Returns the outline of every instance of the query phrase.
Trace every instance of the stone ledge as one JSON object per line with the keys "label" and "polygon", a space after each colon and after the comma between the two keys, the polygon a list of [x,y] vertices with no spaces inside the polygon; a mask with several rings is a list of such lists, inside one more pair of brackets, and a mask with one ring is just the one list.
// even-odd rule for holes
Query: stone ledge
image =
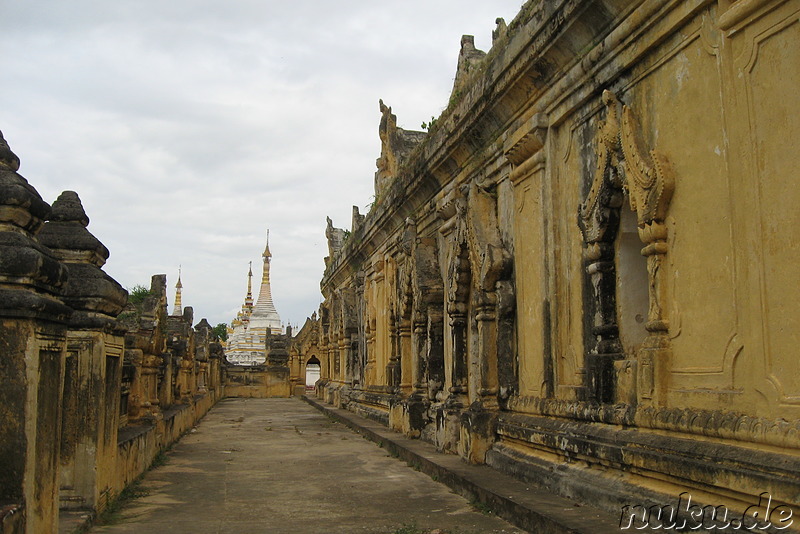
{"label": "stone ledge", "polygon": [[391,454],[449,487],[456,493],[472,501],[480,502],[502,518],[519,527],[538,534],[573,533],[599,534],[620,532],[617,518],[611,514],[586,505],[582,505],[531,486],[486,466],[468,465],[458,457],[437,452],[433,445],[408,438],[344,410],[321,404],[318,400],[304,396],[300,397],[332,419],[347,426],[369,440],[377,443]]}
{"label": "stone ledge", "polygon": [[128,442],[132,441],[142,435],[155,429],[155,424],[147,424],[145,425],[134,425],[122,427],[118,431],[118,438],[117,442],[118,446],[121,446]]}
{"label": "stone ledge", "polygon": [[[761,491],[767,491],[778,501],[793,503],[796,493],[796,481],[800,476],[800,454],[757,449],[751,445],[729,441],[685,435],[666,435],[652,430],[537,416],[514,414],[502,414],[497,429],[501,441],[493,446],[497,451],[502,443],[529,449],[531,453],[542,450],[562,458],[553,465],[589,463],[612,469],[641,479],[636,485],[650,483],[662,486],[666,483],[674,485],[678,492],[689,489],[715,494],[746,503],[754,497],[746,492],[742,485],[742,480],[748,480]],[[608,499],[612,494],[604,492],[594,498]],[[534,479],[540,481],[548,479],[539,473]],[[570,485],[568,481],[556,483]]]}

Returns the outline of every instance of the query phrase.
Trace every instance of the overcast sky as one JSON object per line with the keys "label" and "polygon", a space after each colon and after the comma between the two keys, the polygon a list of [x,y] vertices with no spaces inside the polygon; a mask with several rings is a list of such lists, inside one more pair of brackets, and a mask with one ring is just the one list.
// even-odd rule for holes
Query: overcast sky
{"label": "overcast sky", "polygon": [[376,157],[380,155],[378,99],[391,106],[402,128],[415,129],[447,107],[462,34],[474,34],[477,48],[488,51],[496,16],[511,22],[523,0],[339,0],[226,0],[0,0],[0,55],[4,74],[0,89],[0,130],[21,161],[20,172],[50,204],[64,189],[77,191],[91,220],[89,228],[112,252],[104,269],[124,286],[149,285],[151,274],[167,273],[170,312],[179,268],[182,264],[183,303],[194,307],[196,321],[205,316],[213,324],[231,321],[243,302],[249,260],[253,262],[256,283],[260,278],[266,228],[270,228],[273,300],[285,324],[300,325],[320,304],[319,285],[327,252],[324,217],[330,216],[336,226],[349,229],[353,204],[365,213],[372,196]]}

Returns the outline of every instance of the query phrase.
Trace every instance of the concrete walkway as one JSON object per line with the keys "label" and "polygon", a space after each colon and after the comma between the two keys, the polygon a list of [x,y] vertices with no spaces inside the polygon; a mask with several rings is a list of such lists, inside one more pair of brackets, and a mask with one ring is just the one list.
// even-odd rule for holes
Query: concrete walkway
{"label": "concrete walkway", "polygon": [[151,471],[145,476],[142,486],[149,494],[128,504],[117,524],[93,527],[92,533],[266,533],[426,533],[441,529],[441,533],[519,533],[524,532],[453,493],[445,486],[390,455],[386,449],[366,440],[343,425],[332,420],[298,398],[285,399],[226,399],[220,402],[192,432],[184,437],[167,455],[166,464]]}

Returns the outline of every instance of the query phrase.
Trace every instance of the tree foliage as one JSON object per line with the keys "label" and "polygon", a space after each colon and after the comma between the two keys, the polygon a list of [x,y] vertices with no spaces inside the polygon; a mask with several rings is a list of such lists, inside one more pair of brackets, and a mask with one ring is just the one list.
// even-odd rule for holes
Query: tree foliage
{"label": "tree foliage", "polygon": [[146,287],[142,285],[138,284],[128,289],[129,295],[128,302],[132,304],[138,308],[149,295],[150,297],[150,290]]}
{"label": "tree foliage", "polygon": [[138,320],[142,313],[144,301],[151,295],[150,290],[144,286],[138,284],[126,289],[129,293],[128,300],[128,306],[117,318],[129,328],[135,328],[138,324]]}
{"label": "tree foliage", "polygon": [[222,341],[227,341],[227,324],[223,322],[218,324],[212,328],[212,331],[215,335],[218,338]]}

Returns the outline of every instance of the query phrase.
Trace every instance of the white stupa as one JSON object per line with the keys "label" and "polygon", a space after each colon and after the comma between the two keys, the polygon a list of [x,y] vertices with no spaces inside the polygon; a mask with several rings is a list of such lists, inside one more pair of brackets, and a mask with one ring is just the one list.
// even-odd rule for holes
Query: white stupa
{"label": "white stupa", "polygon": [[269,247],[269,233],[267,230],[267,243],[263,255],[263,272],[258,297],[254,305],[252,298],[252,267],[248,273],[248,290],[242,310],[232,322],[232,326],[226,346],[226,357],[229,362],[239,365],[260,365],[266,362],[266,351],[265,344],[268,332],[274,334],[282,334],[281,320],[272,299],[270,283],[270,262],[272,256]]}

